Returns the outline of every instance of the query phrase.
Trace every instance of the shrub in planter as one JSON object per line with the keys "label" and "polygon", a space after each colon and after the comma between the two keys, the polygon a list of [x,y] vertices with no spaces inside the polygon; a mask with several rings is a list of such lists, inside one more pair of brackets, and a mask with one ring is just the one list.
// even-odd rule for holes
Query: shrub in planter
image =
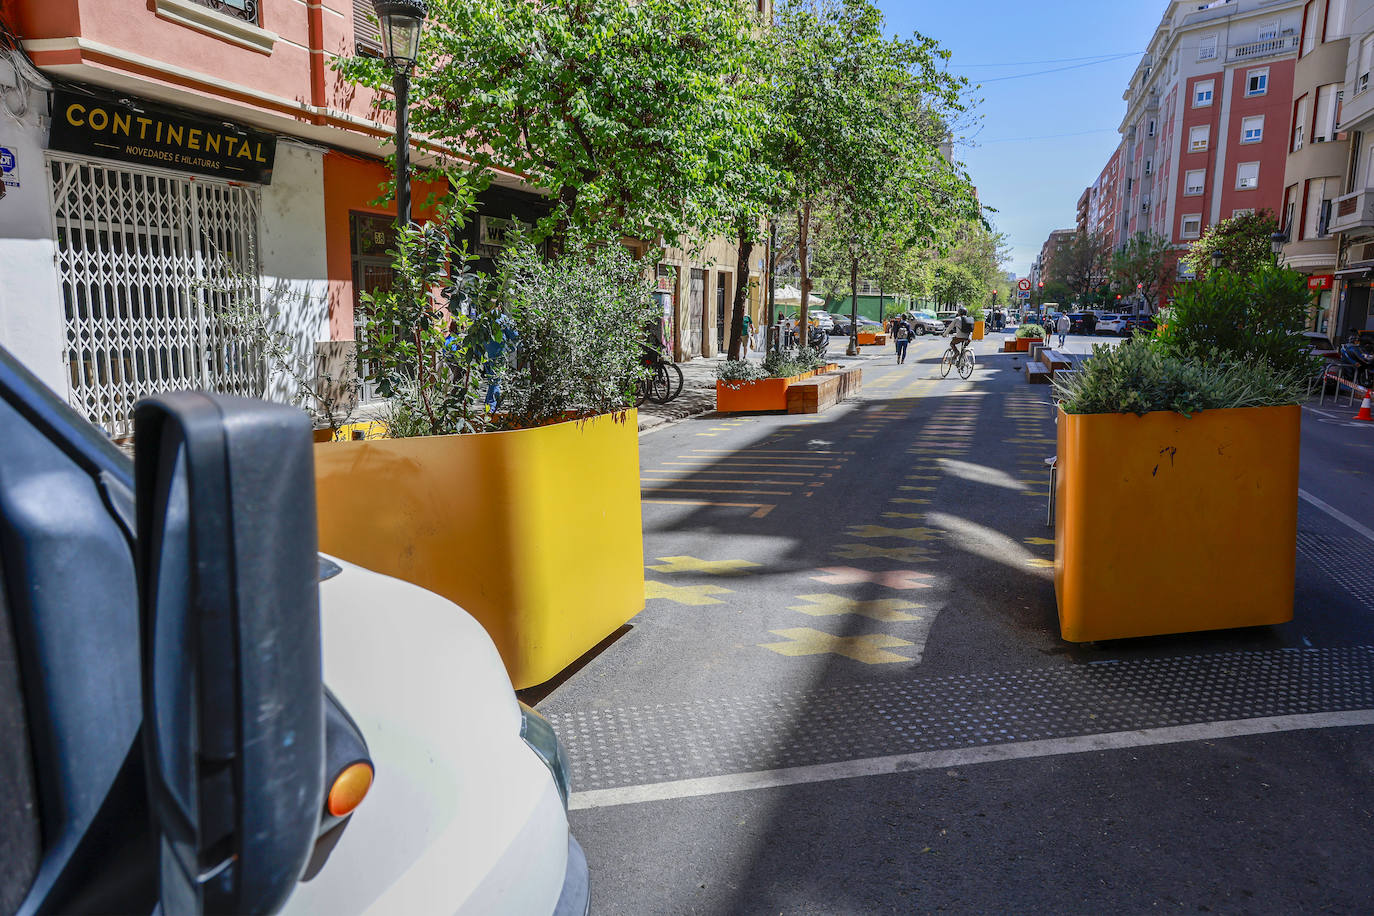
{"label": "shrub in planter", "polygon": [[1255,355],[1239,358],[1219,351],[1175,353],[1158,340],[1141,337],[1116,347],[1098,345],[1080,372],[1054,378],[1061,409],[1058,426],[1055,581],[1062,635],[1074,642],[1280,623],[1291,619],[1295,568],[1300,400],[1306,393],[1300,369],[1278,367]]}
{"label": "shrub in planter", "polygon": [[1046,335],[1046,331],[1043,326],[1036,324],[1026,324],[1018,326],[1015,336],[1021,339],[1044,339]]}
{"label": "shrub in planter", "polygon": [[[573,248],[547,262],[519,243],[501,262],[498,276],[487,278],[438,266],[463,253],[447,248],[447,231],[402,230],[394,255],[398,276],[393,291],[370,298],[363,351],[388,402],[389,439],[319,445],[316,466],[321,550],[432,589],[467,609],[492,635],[517,689],[546,681],[642,609],[644,597],[637,431],[632,408],[643,329],[659,314],[648,282],[620,246]],[[441,285],[467,308],[457,314],[446,313],[434,291]],[[498,382],[501,398],[498,411],[484,403]]]}

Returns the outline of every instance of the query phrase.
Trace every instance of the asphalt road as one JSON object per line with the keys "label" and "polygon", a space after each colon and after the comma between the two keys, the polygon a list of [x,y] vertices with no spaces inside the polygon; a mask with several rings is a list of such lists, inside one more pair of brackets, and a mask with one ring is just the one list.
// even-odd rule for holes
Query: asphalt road
{"label": "asphalt road", "polygon": [[[573,760],[573,827],[592,864],[594,914],[1021,912],[1371,912],[1374,903],[1374,577],[1369,574],[1374,525],[1374,424],[1350,426],[1343,410],[1305,411],[1296,619],[1283,626],[1077,646],[1060,640],[1050,571],[1054,532],[1045,526],[1046,458],[1055,451],[1047,387],[1026,384],[1020,357],[992,352],[997,336],[982,345],[973,379],[938,379],[939,341],[918,338],[904,367],[887,358],[867,362],[862,395],[818,417],[702,417],[642,437],[641,466],[649,601],[632,625],[541,700]],[[1084,353],[1092,341],[1073,338],[1069,349]]]}

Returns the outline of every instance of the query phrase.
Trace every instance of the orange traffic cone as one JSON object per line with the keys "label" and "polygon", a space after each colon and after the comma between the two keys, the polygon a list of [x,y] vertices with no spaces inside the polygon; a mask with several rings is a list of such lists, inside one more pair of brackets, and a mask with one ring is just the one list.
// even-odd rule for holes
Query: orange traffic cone
{"label": "orange traffic cone", "polygon": [[1354,419],[1374,422],[1374,413],[1371,412],[1371,402],[1369,390],[1366,389],[1362,404]]}

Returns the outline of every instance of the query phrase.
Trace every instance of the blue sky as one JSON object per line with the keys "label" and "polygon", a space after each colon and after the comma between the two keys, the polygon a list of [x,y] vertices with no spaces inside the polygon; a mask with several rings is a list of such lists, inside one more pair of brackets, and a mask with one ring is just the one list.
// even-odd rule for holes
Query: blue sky
{"label": "blue sky", "polygon": [[[1033,4],[1003,0],[965,0],[945,3],[875,0],[887,17],[890,31],[906,35],[918,30],[951,51],[950,70],[982,84],[981,123],[973,127],[978,139],[957,149],[958,156],[968,167],[983,203],[1000,211],[992,216],[995,226],[1008,236],[1013,254],[1007,267],[1023,277],[1051,229],[1073,227],[1076,203],[1083,189],[1094,181],[1117,144],[1115,129],[1125,112],[1121,95],[1148,39],[1168,4],[1160,0],[1103,3],[1099,0],[1055,0]],[[1086,61],[1119,54],[1129,55],[1101,63]]]}

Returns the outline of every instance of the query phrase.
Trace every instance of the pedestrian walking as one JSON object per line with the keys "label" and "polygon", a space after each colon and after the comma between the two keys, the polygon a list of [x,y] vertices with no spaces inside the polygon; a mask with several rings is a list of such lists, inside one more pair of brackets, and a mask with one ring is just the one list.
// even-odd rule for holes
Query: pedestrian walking
{"label": "pedestrian walking", "polygon": [[747,311],[743,316],[742,335],[745,346],[745,357],[754,349],[754,326],[750,316]]}
{"label": "pedestrian walking", "polygon": [[1058,337],[1058,345],[1061,349],[1065,346],[1066,336],[1069,332],[1071,327],[1071,321],[1067,314],[1061,314],[1056,322],[1055,327]]}
{"label": "pedestrian walking", "polygon": [[910,338],[910,330],[906,323],[899,319],[893,322],[895,326],[893,334],[895,349],[896,347],[897,364],[903,364],[905,361]]}

